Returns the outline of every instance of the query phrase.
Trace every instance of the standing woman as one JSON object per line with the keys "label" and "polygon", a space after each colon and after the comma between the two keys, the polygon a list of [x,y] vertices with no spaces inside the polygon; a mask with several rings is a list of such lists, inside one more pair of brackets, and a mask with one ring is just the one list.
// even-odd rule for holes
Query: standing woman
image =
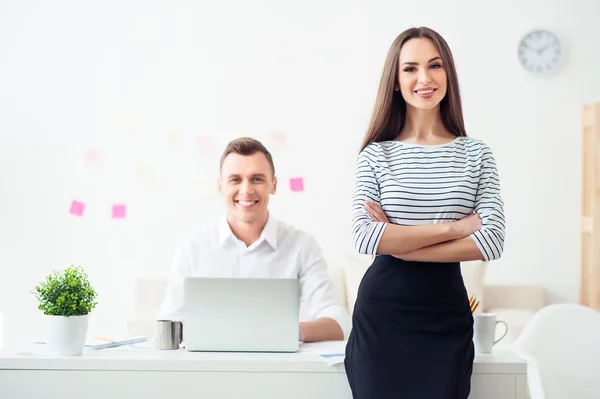
{"label": "standing woman", "polygon": [[473,320],[460,268],[460,261],[498,259],[503,252],[505,225],[499,180],[492,151],[482,141],[466,137],[457,76],[451,52],[445,40],[435,31],[423,27],[408,29],[397,37],[388,52],[371,122],[358,157],[352,209],[352,231],[354,246],[358,253],[376,255],[360,284],[353,314],[353,327],[346,349],[345,367],[354,399],[468,399],[474,355],[473,341]]}

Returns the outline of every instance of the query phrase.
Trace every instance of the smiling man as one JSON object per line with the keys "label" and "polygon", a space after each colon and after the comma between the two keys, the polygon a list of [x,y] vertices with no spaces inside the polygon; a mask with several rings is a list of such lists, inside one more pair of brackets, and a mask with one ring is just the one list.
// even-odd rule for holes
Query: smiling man
{"label": "smiling man", "polygon": [[176,252],[172,265],[168,287],[159,315],[160,319],[182,320],[184,312],[183,303],[183,282],[186,277],[202,277],[295,278],[299,279],[301,299],[310,319],[299,324],[299,340],[306,342],[347,339],[350,331],[350,317],[338,301],[327,273],[327,265],[315,240],[308,234],[271,217],[268,208],[270,195],[276,194],[277,182],[271,153],[258,141],[251,138],[239,138],[229,143],[221,157],[218,187],[226,205],[226,214],[219,220],[199,228],[182,242]]}

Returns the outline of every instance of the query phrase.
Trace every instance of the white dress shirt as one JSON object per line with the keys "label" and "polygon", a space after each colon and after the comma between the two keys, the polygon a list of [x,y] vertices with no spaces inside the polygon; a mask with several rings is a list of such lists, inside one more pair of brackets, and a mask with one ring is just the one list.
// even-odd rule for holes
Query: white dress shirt
{"label": "white dress shirt", "polygon": [[248,247],[233,234],[224,216],[218,223],[211,223],[200,228],[184,239],[177,249],[172,262],[167,290],[159,314],[159,319],[184,320],[183,282],[186,277],[237,277],[260,278],[295,278],[299,280],[302,305],[308,316],[312,320],[323,317],[334,319],[340,326],[346,340],[350,334],[351,320],[345,309],[340,305],[327,272],[327,266],[320,249],[313,237],[302,231],[269,217],[259,239]]}

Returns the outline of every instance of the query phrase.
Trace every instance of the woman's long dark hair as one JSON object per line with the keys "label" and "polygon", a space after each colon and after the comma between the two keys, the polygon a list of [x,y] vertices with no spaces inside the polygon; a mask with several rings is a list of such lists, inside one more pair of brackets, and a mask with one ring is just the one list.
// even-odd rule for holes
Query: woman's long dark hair
{"label": "woman's long dark hair", "polygon": [[437,48],[441,56],[447,76],[447,92],[440,104],[441,118],[446,129],[455,136],[466,136],[466,131],[464,125],[458,79],[452,54],[448,45],[441,35],[429,28],[421,27],[417,28],[411,28],[401,33],[393,42],[388,52],[383,71],[370,124],[362,143],[361,151],[370,143],[395,139],[404,127],[406,116],[406,103],[400,91],[394,91],[395,87],[399,84],[398,79],[400,50],[408,40],[416,38],[426,38],[432,41]]}

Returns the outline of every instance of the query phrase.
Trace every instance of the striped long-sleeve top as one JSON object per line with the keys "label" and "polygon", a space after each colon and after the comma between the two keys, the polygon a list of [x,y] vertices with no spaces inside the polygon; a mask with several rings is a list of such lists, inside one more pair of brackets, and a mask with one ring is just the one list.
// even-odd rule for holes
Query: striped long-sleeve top
{"label": "striped long-sleeve top", "polygon": [[352,236],[355,250],[363,254],[375,254],[387,223],[374,222],[364,208],[365,199],[369,199],[381,206],[390,223],[409,226],[458,221],[474,211],[482,218],[482,229],[470,235],[486,260],[499,259],[503,251],[505,232],[505,221],[498,174],[493,154],[489,147],[482,141],[466,137],[459,137],[450,143],[430,146],[391,141],[371,143],[359,154],[356,166],[356,176],[351,213],[352,223]]}

